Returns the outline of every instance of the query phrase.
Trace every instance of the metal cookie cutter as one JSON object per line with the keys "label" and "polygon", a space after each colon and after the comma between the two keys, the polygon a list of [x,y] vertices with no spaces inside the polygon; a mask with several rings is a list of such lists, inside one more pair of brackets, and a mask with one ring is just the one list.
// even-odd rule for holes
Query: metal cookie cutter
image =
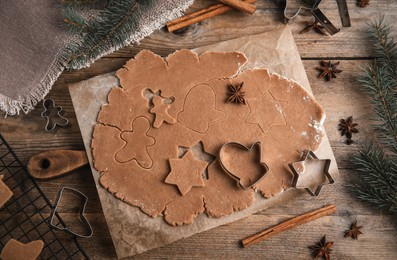
{"label": "metal cookie cutter", "polygon": [[[306,10],[310,12],[321,25],[332,35],[338,32],[340,32],[339,31],[325,15],[320,9],[319,6],[322,0],[293,0],[295,1],[289,0],[285,0],[286,2],[284,11],[284,15],[287,20],[291,20],[298,16],[302,10]],[[298,3],[300,5],[297,11],[292,13],[292,15],[289,15],[290,12],[288,11],[289,7],[288,7],[290,2]]]}
{"label": "metal cookie cutter", "polygon": [[[65,127],[69,124],[69,120],[62,116],[62,114],[63,108],[60,106],[56,106],[54,100],[50,99],[45,99],[43,102],[44,111],[41,113],[41,117],[46,118],[46,120],[45,131],[50,132],[54,131],[55,130],[57,126]],[[51,110],[57,110],[56,115],[52,115]],[[55,119],[51,118],[55,116],[56,117]]]}
{"label": "metal cookie cutter", "polygon": [[244,189],[249,189],[259,182],[264,178],[266,174],[269,170],[269,167],[263,162],[259,162],[265,170],[263,171],[262,175],[248,186],[246,186],[241,182],[241,178],[227,168],[224,163],[224,151],[226,147],[230,146],[234,146],[248,151],[248,152],[252,151],[255,146],[259,144],[259,155],[260,161],[262,156],[261,146],[261,142],[257,141],[250,147],[248,147],[240,143],[234,142],[228,142],[223,145],[220,150],[219,155],[219,162],[223,170],[231,177],[237,181],[239,186]]}
{"label": "metal cookie cutter", "polygon": [[[293,180],[292,187],[299,189],[304,189],[312,196],[317,196],[320,194],[321,190],[324,185],[332,184],[335,182],[329,172],[331,161],[330,159],[318,159],[318,157],[313,152],[309,150],[305,150],[302,155],[301,160],[296,162],[290,163],[288,164],[294,176]],[[319,184],[314,192],[308,187],[301,187],[297,186],[298,180],[299,180],[300,172],[302,173],[302,169],[299,169],[299,166],[303,166],[301,165],[306,162],[310,157],[315,160],[318,161],[325,161],[323,172],[327,179],[328,179],[328,183],[320,184]]]}
{"label": "metal cookie cutter", "polygon": [[[93,234],[93,230],[89,222],[85,216],[84,213],[86,205],[88,201],[88,199],[86,195],[75,189],[68,187],[63,187],[59,192],[54,206],[51,212],[49,224],[52,228],[55,228],[59,230],[62,230],[71,234],[78,237],[87,238],[91,237]],[[77,233],[70,229],[65,225],[61,227],[59,225],[55,225],[53,222],[59,203],[62,197],[65,190],[69,191],[80,197],[83,202],[79,212],[79,218],[83,223],[85,227],[87,232],[85,234],[81,234]]]}

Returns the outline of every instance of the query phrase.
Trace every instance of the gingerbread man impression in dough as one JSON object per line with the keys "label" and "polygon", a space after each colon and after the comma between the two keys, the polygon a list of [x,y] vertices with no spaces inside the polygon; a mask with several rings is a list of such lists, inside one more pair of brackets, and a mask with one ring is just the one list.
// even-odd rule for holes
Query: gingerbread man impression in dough
{"label": "gingerbread man impression in dough", "polygon": [[[132,123],[132,131],[123,131],[120,138],[126,142],[124,147],[120,151],[116,153],[116,160],[121,163],[125,163],[132,160],[136,160],[141,167],[145,168],[150,168],[152,164],[152,160],[146,148],[155,144],[155,139],[147,135],[147,133],[150,128],[150,123],[147,118],[143,117],[137,117]],[[135,140],[142,140],[139,142],[135,142]]]}
{"label": "gingerbread man impression in dough", "polygon": [[152,100],[153,104],[153,108],[149,109],[151,113],[155,114],[155,120],[153,123],[153,127],[158,128],[162,125],[163,121],[169,124],[174,124],[176,121],[176,119],[172,117],[168,114],[168,110],[171,106],[167,104],[164,104],[163,98],[159,96],[154,96]]}

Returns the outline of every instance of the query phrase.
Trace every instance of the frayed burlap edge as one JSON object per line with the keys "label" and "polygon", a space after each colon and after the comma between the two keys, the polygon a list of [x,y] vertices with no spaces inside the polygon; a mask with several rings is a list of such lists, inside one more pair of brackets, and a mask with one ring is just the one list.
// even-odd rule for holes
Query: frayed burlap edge
{"label": "frayed burlap edge", "polygon": [[[42,101],[51,89],[54,83],[65,68],[65,60],[58,55],[43,78],[29,93],[21,94],[15,99],[9,97],[2,94],[0,94],[0,110],[5,111],[5,116],[10,115],[18,115],[22,111],[27,114],[34,109],[38,102]],[[155,15],[160,18],[154,20],[151,24],[150,24],[131,35],[122,45],[112,46],[114,45],[107,45],[107,50],[103,52],[95,58],[90,60],[85,64],[84,64],[78,68],[88,67],[92,63],[103,56],[120,49],[132,43],[138,43],[144,38],[150,35],[154,31],[161,28],[169,20],[175,19],[181,16],[186,9],[193,3],[193,0],[187,0],[170,10],[166,9],[165,12],[162,10],[154,10]]]}
{"label": "frayed burlap edge", "polygon": [[58,57],[57,57],[45,75],[43,79],[39,82],[37,86],[31,89],[29,93],[18,95],[20,96],[16,99],[11,98],[0,93],[0,110],[5,111],[5,116],[10,115],[17,115],[21,111],[27,114],[29,112],[34,109],[38,102],[42,101],[46,95],[47,95],[54,83],[65,68],[63,59]]}

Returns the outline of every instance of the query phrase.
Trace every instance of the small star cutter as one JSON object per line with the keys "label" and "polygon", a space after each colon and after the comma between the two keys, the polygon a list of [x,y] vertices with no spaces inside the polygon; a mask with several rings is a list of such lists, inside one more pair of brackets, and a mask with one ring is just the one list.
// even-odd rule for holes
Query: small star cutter
{"label": "small star cutter", "polygon": [[[63,110],[62,106],[56,106],[56,105],[53,99],[48,98],[43,101],[43,106],[44,110],[41,114],[41,118],[42,117],[46,119],[45,132],[51,132],[53,131],[58,127],[56,126],[65,127],[70,123],[68,119],[62,116],[62,112]],[[53,122],[53,124],[51,128],[50,124],[52,121],[48,112],[50,108],[56,109],[58,111],[57,112],[56,116],[65,122],[61,123],[57,121]]]}
{"label": "small star cutter", "polygon": [[[335,182],[329,172],[331,161],[330,159],[320,159],[316,156],[314,152],[310,150],[305,150],[302,154],[301,160],[294,162],[288,164],[294,176],[292,184],[292,187],[299,189],[304,189],[312,196],[317,196],[319,195],[321,191],[323,186],[330,184],[332,184]],[[297,185],[300,175],[295,166],[297,163],[301,163],[306,161],[310,157],[315,160],[325,161],[324,170],[323,168],[323,173],[326,177],[328,181],[328,183],[319,184],[316,189],[315,191],[314,191],[308,187],[304,187],[298,186]]]}
{"label": "small star cutter", "polygon": [[224,144],[221,148],[219,152],[219,157],[218,159],[221,167],[232,179],[236,180],[238,184],[242,189],[247,190],[251,188],[261,181],[267,174],[269,172],[269,168],[267,164],[261,161],[259,162],[265,170],[264,171],[261,177],[247,186],[245,185],[241,182],[241,178],[234,173],[229,170],[225,165],[223,161],[224,161],[223,153],[224,149],[228,146],[233,146],[242,148],[248,151],[250,151],[255,148],[254,147],[258,145],[259,147],[259,158],[262,158],[262,151],[261,147],[262,143],[260,141],[256,141],[249,147],[237,142],[228,142]]}

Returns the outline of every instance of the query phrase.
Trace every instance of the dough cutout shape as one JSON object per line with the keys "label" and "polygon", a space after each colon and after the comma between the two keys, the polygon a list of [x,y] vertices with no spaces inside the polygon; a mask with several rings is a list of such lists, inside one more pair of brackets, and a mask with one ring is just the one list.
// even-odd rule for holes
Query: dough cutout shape
{"label": "dough cutout shape", "polygon": [[2,175],[0,175],[0,209],[13,195],[13,193],[9,188],[3,181],[4,176]]}
{"label": "dough cutout shape", "polygon": [[168,110],[170,107],[170,105],[164,103],[163,98],[159,96],[154,96],[152,100],[153,106],[150,110],[151,113],[155,114],[155,119],[153,123],[153,127],[158,128],[163,124],[163,122],[170,124],[172,124],[176,123],[176,119],[172,117],[168,114]]}
{"label": "dough cutout shape", "polygon": [[176,185],[183,196],[187,194],[191,189],[193,187],[203,187],[205,184],[203,178],[203,173],[209,163],[200,160],[196,160],[192,151],[188,150],[181,158],[173,158],[169,159],[171,171],[165,180],[165,183],[170,184]]}
{"label": "dough cutout shape", "polygon": [[208,129],[210,124],[220,120],[227,116],[223,111],[216,108],[216,100],[215,93],[211,86],[206,84],[202,84],[194,87],[189,91],[186,97],[184,104],[183,110],[178,115],[178,122],[187,127],[191,129],[200,133],[205,133]]}
{"label": "dough cutout shape", "polygon": [[[93,131],[92,148],[95,168],[100,173],[99,182],[109,192],[122,201],[138,208],[150,217],[164,217],[165,222],[174,226],[191,224],[198,215],[204,213],[209,217],[219,218],[247,208],[253,204],[256,191],[265,199],[278,195],[292,186],[293,176],[288,167],[288,163],[301,159],[299,151],[308,150],[316,151],[324,134],[322,126],[325,117],[323,109],[299,84],[276,74],[270,74],[267,69],[240,70],[247,60],[244,54],[236,52],[206,52],[200,55],[188,50],[180,50],[164,58],[144,49],[116,73],[121,85],[110,90],[107,104],[103,105],[98,116],[98,122]],[[261,161],[269,167],[269,171],[251,188],[244,190],[223,170],[219,160],[220,149],[225,143],[236,142],[248,147],[258,141],[262,144]],[[162,122],[161,127],[155,128],[156,114],[151,112],[152,105],[144,92],[149,89],[163,98],[172,96],[174,101],[161,109],[177,121],[172,124]],[[241,168],[253,167],[249,174],[239,173],[246,184],[260,177],[260,168],[250,162],[258,159],[258,153],[240,153],[233,153],[243,157]],[[229,96],[228,85],[244,83],[246,105],[235,105],[226,102]],[[186,155],[180,152],[182,146]]]}
{"label": "dough cutout shape", "polygon": [[203,142],[200,141],[190,147],[181,147],[183,146],[178,147],[179,153],[179,158],[183,156],[184,154],[190,150],[193,152],[194,156],[197,160],[205,161],[208,165],[204,171],[204,179],[207,180],[209,179],[208,174],[208,166],[214,162],[217,158],[216,156],[207,152],[204,148]]}
{"label": "dough cutout shape", "polygon": [[[147,134],[150,128],[150,123],[148,119],[144,117],[137,117],[132,123],[132,131],[124,131],[120,134],[121,139],[125,141],[125,146],[121,150],[116,153],[115,157],[117,161],[121,163],[125,163],[132,160],[136,160],[139,165],[144,168],[150,168],[152,164],[152,160],[149,154],[148,149],[149,146],[153,146],[155,143],[155,139]],[[136,140],[141,140],[137,143]]]}
{"label": "dough cutout shape", "polygon": [[36,240],[25,244],[14,239],[10,239],[6,244],[3,249],[1,253],[0,258],[3,260],[16,260],[20,259],[27,260],[34,260],[38,258],[44,246],[44,242],[41,240]]}

